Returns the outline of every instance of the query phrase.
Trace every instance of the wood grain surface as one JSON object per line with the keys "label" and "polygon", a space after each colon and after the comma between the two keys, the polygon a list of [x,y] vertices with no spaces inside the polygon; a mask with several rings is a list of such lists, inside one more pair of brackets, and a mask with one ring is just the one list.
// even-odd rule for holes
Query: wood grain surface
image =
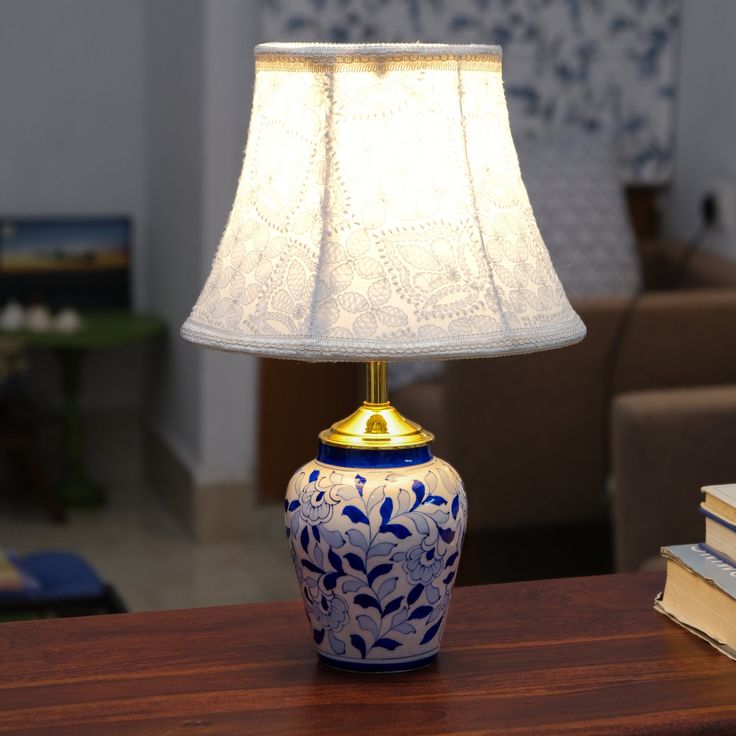
{"label": "wood grain surface", "polygon": [[420,672],[389,675],[359,675],[330,670],[316,661],[301,603],[290,602],[7,624],[0,625],[0,734],[61,736],[122,735],[365,734],[399,735],[422,734],[736,734],[736,664],[652,610],[653,597],[662,585],[662,575],[649,573],[460,588],[456,591],[439,660]]}

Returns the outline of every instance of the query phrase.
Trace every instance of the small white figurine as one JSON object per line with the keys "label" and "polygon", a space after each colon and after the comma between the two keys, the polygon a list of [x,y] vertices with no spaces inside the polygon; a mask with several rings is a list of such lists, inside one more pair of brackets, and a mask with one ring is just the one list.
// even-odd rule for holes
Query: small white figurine
{"label": "small white figurine", "polygon": [[0,329],[8,331],[16,331],[22,329],[25,324],[25,312],[23,307],[16,301],[10,301],[0,312]]}
{"label": "small white figurine", "polygon": [[40,304],[31,307],[27,310],[25,322],[28,330],[35,332],[46,332],[50,330],[52,326],[51,315],[48,308],[44,305]]}
{"label": "small white figurine", "polygon": [[61,333],[68,334],[78,331],[82,325],[82,320],[78,312],[71,308],[65,308],[56,315],[54,322],[55,330]]}

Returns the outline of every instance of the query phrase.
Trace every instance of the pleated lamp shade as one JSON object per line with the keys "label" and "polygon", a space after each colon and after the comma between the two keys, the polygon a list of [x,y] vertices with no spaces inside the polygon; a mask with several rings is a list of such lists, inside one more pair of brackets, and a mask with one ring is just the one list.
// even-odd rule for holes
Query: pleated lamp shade
{"label": "pleated lamp shade", "polygon": [[362,45],[274,43],[256,46],[256,83],[244,163],[232,211],[206,284],[181,333],[190,341],[217,348],[306,361],[448,359],[530,352],[572,344],[583,337],[586,329],[569,304],[540,235],[520,173],[510,129],[501,76],[501,52],[498,47],[427,44],[374,44]]}

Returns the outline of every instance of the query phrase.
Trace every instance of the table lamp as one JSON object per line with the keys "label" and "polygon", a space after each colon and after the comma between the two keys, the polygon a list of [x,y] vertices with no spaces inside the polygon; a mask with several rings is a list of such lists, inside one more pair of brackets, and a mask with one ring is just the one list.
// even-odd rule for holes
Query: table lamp
{"label": "table lamp", "polygon": [[[285,504],[286,532],[319,658],[338,668],[367,671],[411,670],[429,663],[438,651],[466,527],[466,496],[456,470],[430,453],[432,434],[400,414],[388,401],[386,361],[472,358],[534,352],[578,342],[586,330],[566,299],[538,230],[521,177],[509,126],[501,75],[501,49],[484,45],[267,43],[255,48],[256,79],[248,140],[234,204],[210,274],[181,334],[189,341],[214,348],[303,361],[362,361],[367,365],[367,395],[363,406],[319,435],[317,458],[296,471],[288,486]],[[285,443],[290,422],[309,422],[296,407],[283,421]]]}

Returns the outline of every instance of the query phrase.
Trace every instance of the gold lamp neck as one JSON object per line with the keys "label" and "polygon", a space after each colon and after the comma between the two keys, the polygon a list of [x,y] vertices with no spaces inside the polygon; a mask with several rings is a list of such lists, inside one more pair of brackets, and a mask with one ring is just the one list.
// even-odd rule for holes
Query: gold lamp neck
{"label": "gold lamp neck", "polygon": [[320,433],[320,439],[329,445],[359,449],[384,449],[418,447],[428,444],[434,439],[433,435],[399,413],[388,401],[387,361],[371,361],[366,364],[366,400],[354,413]]}
{"label": "gold lamp neck", "polygon": [[373,404],[384,404],[388,403],[388,392],[387,361],[371,361],[366,364],[366,403]]}

